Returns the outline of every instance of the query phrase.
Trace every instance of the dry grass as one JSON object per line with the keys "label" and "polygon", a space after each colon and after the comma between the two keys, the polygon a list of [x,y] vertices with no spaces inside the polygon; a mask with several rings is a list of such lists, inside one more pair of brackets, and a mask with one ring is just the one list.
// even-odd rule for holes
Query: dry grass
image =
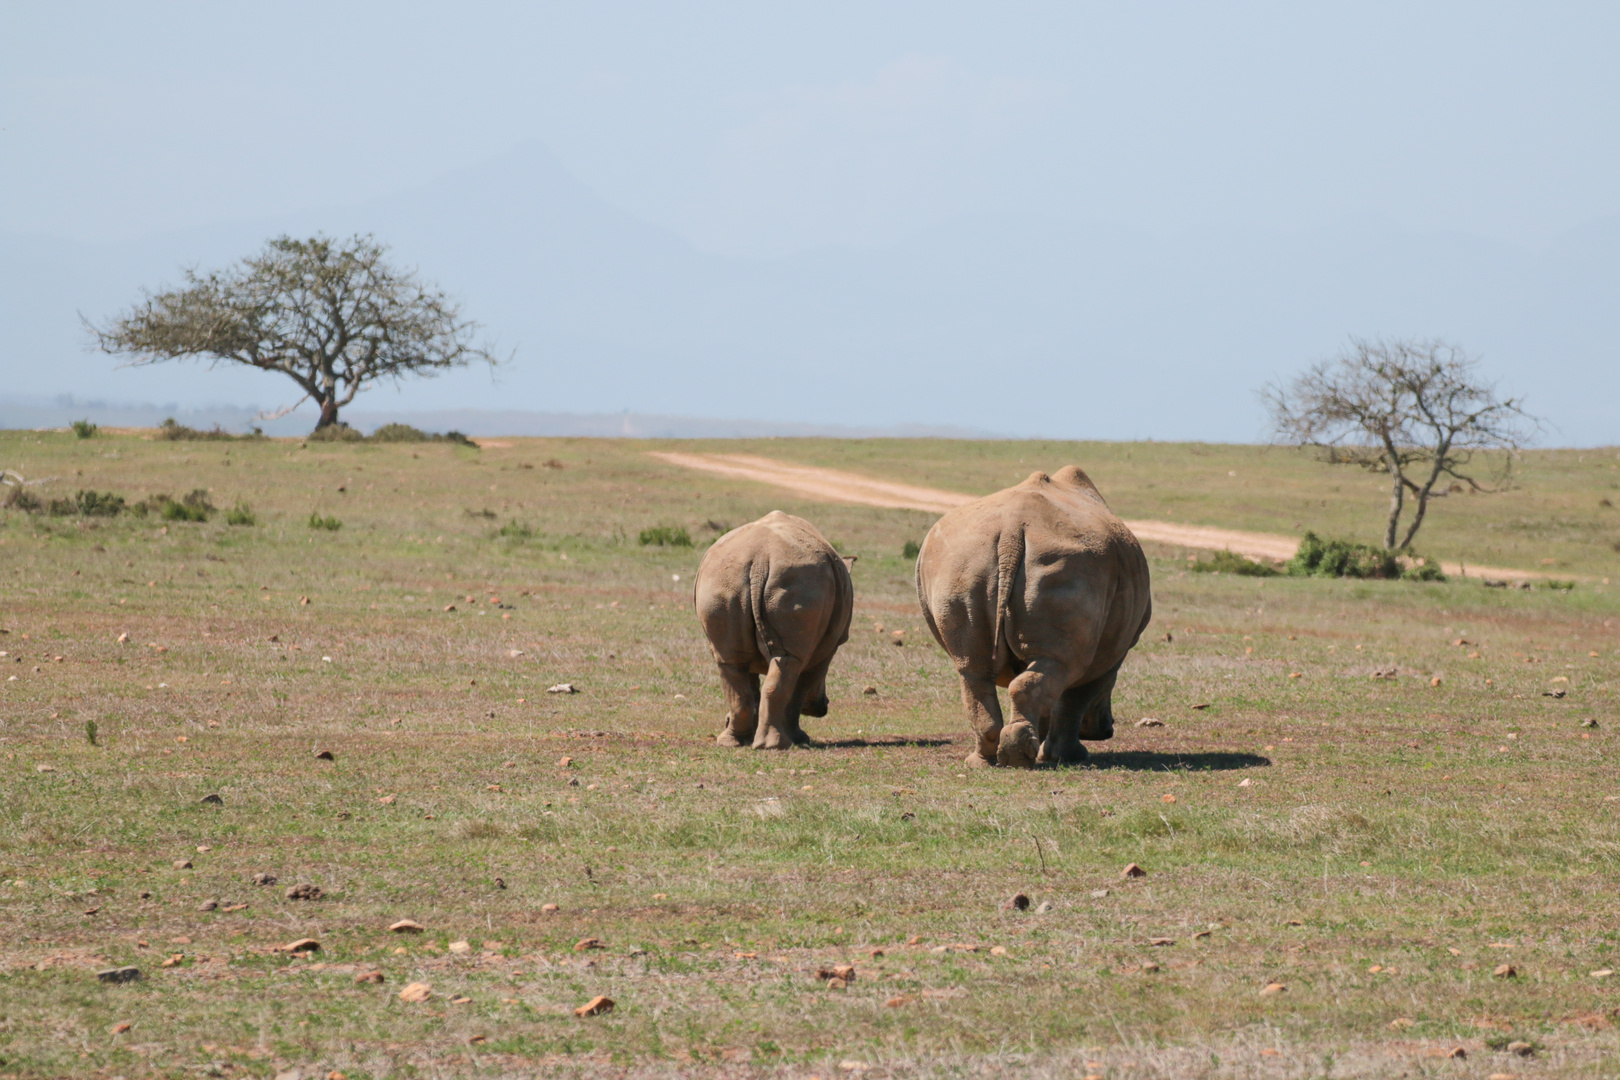
{"label": "dry grass", "polygon": [[[533,439],[479,452],[442,445],[195,444],[0,434],[0,465],[129,498],[206,486],[215,505],[251,504],[257,526],[0,517],[0,916],[0,1076],[272,1075],[630,1075],[1157,1076],[1614,1075],[1620,980],[1613,912],[1620,867],[1620,788],[1613,762],[1620,603],[1594,580],[1571,592],[1186,574],[1179,552],[1155,553],[1156,621],[1120,681],[1121,734],[1080,770],[966,773],[967,736],[950,667],[922,630],[901,545],[926,531],[930,515],[811,504],[651,462],[642,444]],[[688,604],[691,569],[717,531],[777,507],[811,517],[858,562],[856,633],[835,664],[818,748],[770,756],[712,746],[724,704]],[[1248,448],[782,442],[740,449],[969,491],[1078,459],[1122,512],[1289,532],[1305,464]],[[1441,506],[1436,526],[1456,528],[1455,505],[1500,524],[1547,500],[1595,506],[1613,472],[1555,455],[1528,462],[1524,491]],[[1303,523],[1332,533],[1360,513],[1348,486]],[[1211,489],[1210,466],[1254,469],[1251,504]],[[1557,558],[1595,579],[1615,560],[1563,537]],[[650,525],[686,526],[695,548],[641,547],[635,538]],[[94,969],[129,962],[145,969],[139,984],[99,986]],[[832,991],[814,973],[825,963],[854,963],[857,981]],[[581,1021],[571,1010],[598,993],[618,1001],[614,1013]],[[1512,549],[1449,550],[1433,552],[1513,565]],[[273,950],[304,935],[324,946],[307,960]],[[1530,1060],[1491,1049],[1513,1037],[1538,1045]],[[413,979],[434,985],[426,1004],[396,999]],[[307,528],[312,511],[342,519],[337,533]],[[420,937],[385,931],[404,916],[429,927]],[[283,898],[301,881],[324,890],[316,902]],[[1019,890],[1034,900],[1027,913],[1003,906]]]}

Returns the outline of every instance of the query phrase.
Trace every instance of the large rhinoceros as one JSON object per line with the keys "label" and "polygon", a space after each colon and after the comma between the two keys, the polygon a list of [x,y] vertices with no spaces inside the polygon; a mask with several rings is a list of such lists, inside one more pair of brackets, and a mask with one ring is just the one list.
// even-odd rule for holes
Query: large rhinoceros
{"label": "large rhinoceros", "polygon": [[[975,766],[1078,762],[1088,755],[1080,740],[1105,740],[1113,736],[1111,696],[1119,668],[1149,622],[1151,611],[1149,570],[1139,543],[1082,470],[1070,465],[1051,475],[1036,471],[1021,483],[948,512],[929,531],[918,557],[916,583],[924,616],[936,640],[952,658],[962,681],[963,699],[979,743],[967,761]],[[996,686],[1008,687],[1014,720],[1004,727]]]}
{"label": "large rhinoceros", "polygon": [[[798,517],[776,511],[725,534],[705,553],[698,570],[695,592],[696,608],[724,683],[729,712],[717,742],[729,746],[751,745],[756,749],[786,749],[809,740],[799,725],[800,713],[821,718],[828,712],[825,676],[836,651],[847,640],[853,605],[853,588],[848,564],[813,526]],[[761,676],[764,675],[764,710],[761,718]]]}

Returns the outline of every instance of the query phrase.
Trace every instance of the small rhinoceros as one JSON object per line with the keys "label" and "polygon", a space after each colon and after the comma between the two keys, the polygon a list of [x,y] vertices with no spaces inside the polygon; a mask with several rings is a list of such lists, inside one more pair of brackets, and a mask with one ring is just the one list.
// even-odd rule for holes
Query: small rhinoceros
{"label": "small rhinoceros", "polygon": [[[934,636],[954,662],[962,682],[963,699],[979,744],[966,760],[974,766],[1077,762],[1087,756],[1081,741],[1112,738],[1111,694],[1121,663],[1150,621],[1151,607],[1148,564],[1133,533],[1111,512],[1086,473],[1071,465],[1050,476],[1037,471],[1017,485],[950,511],[929,531],[918,557],[916,583],[923,614]],[[996,686],[1008,687],[1013,719],[1004,727]]]}
{"label": "small rhinoceros", "polygon": [[[730,713],[716,742],[728,746],[752,745],[756,749],[784,749],[810,740],[798,724],[801,713],[820,718],[828,713],[825,676],[836,651],[847,640],[853,605],[853,588],[848,565],[855,560],[841,558],[813,526],[798,517],[776,511],[721,536],[705,554],[697,571],[695,606],[724,683]],[[762,715],[759,677],[764,676]]]}

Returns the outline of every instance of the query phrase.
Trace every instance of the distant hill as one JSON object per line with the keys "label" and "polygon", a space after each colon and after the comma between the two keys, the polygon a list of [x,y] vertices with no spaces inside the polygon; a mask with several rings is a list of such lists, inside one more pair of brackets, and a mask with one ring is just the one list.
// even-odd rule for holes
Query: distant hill
{"label": "distant hill", "polygon": [[[363,409],[346,412],[344,421],[367,434],[386,423],[405,423],[430,432],[458,431],[472,436],[562,436],[624,438],[771,438],[776,437],[997,439],[996,433],[938,425],[894,425],[879,427],[629,413],[593,414],[486,409],[460,409],[369,411]],[[49,401],[0,397],[0,430],[16,429],[31,430],[64,428],[82,417],[112,428],[158,427],[169,417],[186,426],[206,430],[216,427],[239,434],[257,427],[273,437],[307,434],[316,418],[310,408],[276,420],[260,420],[256,409],[225,405],[184,408],[173,402],[167,405],[115,403],[63,394]]]}
{"label": "distant hill", "polygon": [[732,417],[752,422],[884,429],[912,425],[1065,437],[1254,440],[1264,433],[1253,389],[1337,348],[1349,334],[1433,334],[1460,339],[1556,425],[1551,442],[1592,445],[1620,441],[1620,219],[1591,223],[1536,251],[1460,235],[1412,234],[1378,222],[1351,222],[1304,237],[1220,230],[1163,239],[1128,230],[1029,218],[963,218],[884,250],[828,249],[776,260],[748,261],[701,253],[675,235],[619,210],[580,185],[545,148],[531,143],[493,161],[452,173],[427,186],[366,204],[97,246],[0,233],[0,390],[14,394],[291,402],[292,384],[255,373],[218,371],[183,382],[171,371],[111,371],[108,358],[86,353],[77,312],[99,318],[129,304],[143,287],[173,282],[182,263],[213,265],[241,257],[277,231],[373,232],[456,294],[517,361],[497,373],[467,372],[361,398],[362,411],[476,408],[533,412]]}

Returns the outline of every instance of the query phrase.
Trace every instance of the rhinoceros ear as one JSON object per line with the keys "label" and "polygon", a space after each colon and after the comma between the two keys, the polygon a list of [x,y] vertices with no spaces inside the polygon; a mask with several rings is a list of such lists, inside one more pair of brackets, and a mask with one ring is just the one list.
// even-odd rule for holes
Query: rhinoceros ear
{"label": "rhinoceros ear", "polygon": [[859,556],[850,555],[840,556],[847,569],[852,569]]}
{"label": "rhinoceros ear", "polygon": [[1053,482],[1093,492],[1097,491],[1094,483],[1084,471],[1075,465],[1068,465],[1058,470],[1051,478]]}

